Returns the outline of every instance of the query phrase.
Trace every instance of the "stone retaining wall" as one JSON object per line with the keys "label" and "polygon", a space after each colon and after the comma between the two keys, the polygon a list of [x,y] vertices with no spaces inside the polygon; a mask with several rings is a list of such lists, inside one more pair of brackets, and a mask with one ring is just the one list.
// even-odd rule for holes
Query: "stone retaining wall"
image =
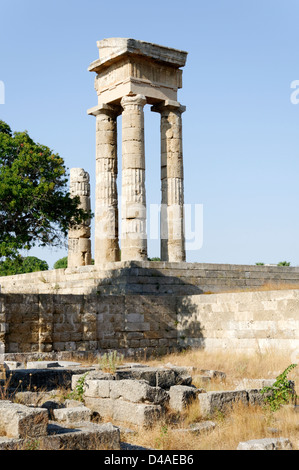
{"label": "stone retaining wall", "polygon": [[214,294],[179,297],[177,309],[178,343],[182,346],[203,347],[208,350],[228,350],[245,352],[256,352],[269,350],[292,351],[297,351],[297,358],[299,354],[299,290],[279,290],[269,291]]}
{"label": "stone retaining wall", "polygon": [[61,351],[77,353],[117,350],[128,355],[162,353],[184,347],[198,347],[213,351],[219,349],[248,352],[264,351],[268,348],[283,351],[299,351],[299,290],[278,290],[276,291],[177,296],[169,295],[108,295],[18,294],[0,294],[0,344],[2,352],[13,354],[20,353],[50,353],[54,351]]}
{"label": "stone retaining wall", "polygon": [[127,354],[147,349],[148,353],[171,350],[177,347],[176,313],[176,298],[167,296],[156,297],[148,296],[112,296],[88,295],[24,294],[0,294],[0,343],[4,344],[5,353],[32,352],[71,351],[75,352],[105,350],[124,350]]}

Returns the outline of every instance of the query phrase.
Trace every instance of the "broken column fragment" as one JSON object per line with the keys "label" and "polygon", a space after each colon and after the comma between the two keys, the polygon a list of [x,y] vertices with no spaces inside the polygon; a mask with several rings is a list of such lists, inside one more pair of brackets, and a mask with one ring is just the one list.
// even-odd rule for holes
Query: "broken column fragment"
{"label": "broken column fragment", "polygon": [[[85,220],[79,225],[71,227],[68,234],[68,267],[75,267],[89,265],[91,264],[91,260],[90,219]],[[70,191],[71,197],[79,196],[80,200],[80,205],[79,207],[86,211],[90,211],[90,190],[89,175],[83,168],[72,168],[70,171]]]}

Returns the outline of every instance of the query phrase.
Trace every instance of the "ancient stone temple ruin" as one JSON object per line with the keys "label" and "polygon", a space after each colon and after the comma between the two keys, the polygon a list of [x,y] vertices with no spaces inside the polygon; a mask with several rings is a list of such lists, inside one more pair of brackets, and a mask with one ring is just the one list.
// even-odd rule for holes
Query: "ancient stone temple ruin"
{"label": "ancient stone temple ruin", "polygon": [[[182,114],[185,108],[179,103],[177,94],[182,85],[182,68],[186,63],[187,52],[131,39],[112,38],[98,41],[99,58],[88,67],[94,73],[98,104],[87,112],[96,118],[95,254],[95,265],[91,264],[90,221],[69,230],[68,268],[0,277],[0,359],[17,360],[25,354],[29,357],[68,357],[101,353],[105,351],[117,351],[128,356],[154,355],[189,347],[203,348],[207,351],[224,350],[258,353],[273,349],[291,354],[299,350],[299,267],[218,264],[214,263],[186,262],[184,228],[184,184],[182,138]],[[160,114],[161,166],[161,261],[147,260],[147,204],[145,184],[144,108],[149,104],[153,112]],[[71,196],[79,196],[82,209],[90,210],[90,190],[89,175],[81,168],[73,168],[71,172],[70,190]],[[118,194],[117,178],[118,174],[118,121],[122,122],[122,186]],[[288,290],[257,291],[269,286],[285,284]]]}
{"label": "ancient stone temple ruin", "polygon": [[[182,123],[181,116],[185,109],[177,100],[177,90],[182,87],[182,68],[186,63],[187,52],[132,39],[112,38],[97,42],[100,57],[89,66],[89,71],[96,73],[95,86],[98,97],[98,105],[88,110],[89,114],[96,117],[96,174],[95,229],[95,264],[118,261],[120,257],[119,252],[119,241],[121,241],[121,261],[147,260],[146,201],[145,179],[144,108],[146,104],[151,105],[151,110],[161,114],[161,223],[160,227],[161,239],[161,261],[185,261],[184,218],[184,190],[182,140]],[[118,228],[117,151],[117,118],[122,115],[122,156],[121,235]]]}

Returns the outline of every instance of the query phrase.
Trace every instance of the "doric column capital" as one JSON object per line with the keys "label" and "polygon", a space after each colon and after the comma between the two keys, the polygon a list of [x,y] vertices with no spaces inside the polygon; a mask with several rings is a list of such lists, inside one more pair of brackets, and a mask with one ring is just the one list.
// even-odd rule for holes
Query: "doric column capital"
{"label": "doric column capital", "polygon": [[107,115],[112,117],[116,117],[120,115],[122,111],[121,107],[117,105],[105,104],[101,104],[89,109],[87,112],[87,114],[95,116],[101,115],[102,114]]}
{"label": "doric column capital", "polygon": [[124,96],[121,100],[121,104],[122,108],[126,108],[127,109],[128,107],[134,109],[139,108],[143,108],[147,102],[147,101],[144,95],[138,94],[136,95],[130,95]]}
{"label": "doric column capital", "polygon": [[181,114],[186,111],[186,106],[181,105],[179,102],[171,100],[166,100],[152,106],[151,109],[152,112],[165,113],[166,111],[166,113],[171,111],[176,113]]}

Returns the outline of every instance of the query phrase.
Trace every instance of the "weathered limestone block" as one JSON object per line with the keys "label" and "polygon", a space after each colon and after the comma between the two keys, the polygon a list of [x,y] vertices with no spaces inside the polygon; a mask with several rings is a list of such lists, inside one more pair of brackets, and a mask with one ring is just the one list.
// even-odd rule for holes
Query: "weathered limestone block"
{"label": "weathered limestone block", "polygon": [[275,381],[277,379],[251,379],[245,378],[237,382],[235,390],[242,390],[246,389],[251,388],[261,389],[265,387],[271,387]]}
{"label": "weathered limestone block", "polygon": [[215,429],[216,425],[213,421],[201,421],[203,422],[195,423],[191,424],[189,427],[176,429],[174,430],[175,432],[184,433],[201,434],[209,432]]}
{"label": "weathered limestone block", "polygon": [[171,387],[168,393],[170,398],[169,403],[170,408],[176,411],[181,412],[191,404],[195,401],[200,392],[200,390],[192,387],[180,385],[176,385]]}
{"label": "weathered limestone block", "polygon": [[16,392],[14,396],[17,402],[24,405],[29,406],[33,406],[41,408],[45,408],[48,407],[43,405],[47,403],[52,403],[54,407],[62,406],[59,402],[57,398],[57,392],[54,390],[49,392],[45,391],[28,391]]}
{"label": "weathered limestone block", "polygon": [[[78,226],[70,227],[68,237],[68,267],[70,268],[80,266],[91,265],[91,251],[90,228],[90,220],[87,220]],[[79,196],[80,200],[80,207],[86,211],[90,211],[90,193],[89,174],[81,168],[72,168],[70,171],[70,193],[72,197]]]}
{"label": "weathered limestone block", "polygon": [[146,381],[142,380],[125,379],[123,380],[102,380],[93,379],[85,381],[84,396],[96,398],[110,398],[115,400],[120,398],[134,403],[143,402],[149,402],[155,404],[162,404],[168,400],[168,396],[166,392],[159,387],[150,386]]}
{"label": "weathered limestone block", "polygon": [[59,363],[56,361],[29,361],[28,360],[26,369],[44,369],[60,367]]}
{"label": "weathered limestone block", "polygon": [[[115,376],[113,374],[100,371],[95,371],[91,370],[93,371],[89,371],[87,376],[85,380],[85,384],[90,383],[94,380],[94,381],[99,382],[97,381],[115,380]],[[76,387],[77,383],[79,379],[86,375],[87,374],[85,373],[81,373],[79,374],[73,374],[71,380],[71,387],[73,391]]]}
{"label": "weathered limestone block", "polygon": [[248,394],[244,389],[239,391],[215,391],[199,394],[198,397],[200,409],[202,416],[208,416],[212,414],[217,411],[224,411],[228,408],[230,408],[236,403],[240,402],[248,405]]}
{"label": "weathered limestone block", "polygon": [[239,443],[237,450],[247,450],[245,451],[252,450],[256,451],[259,450],[267,450],[265,451],[274,450],[292,450],[293,446],[289,439],[285,438],[265,438],[263,439],[259,439],[242,442]]}
{"label": "weathered limestone block", "polygon": [[153,387],[149,386],[147,382],[143,381],[129,379],[129,380],[116,381],[112,381],[111,384],[110,397],[113,399],[117,399],[121,398],[128,401],[136,403],[149,402],[157,405],[165,403],[168,399],[167,393],[159,387]]}
{"label": "weathered limestone block", "polygon": [[[35,445],[36,450],[120,450],[120,431],[118,427],[114,426],[110,423],[102,424],[101,425],[89,422],[79,423],[75,423],[75,429],[68,429],[51,422],[48,427],[49,434],[34,440],[34,442],[29,441],[29,445]],[[9,438],[0,436],[0,450],[20,450],[27,449],[28,445],[28,439],[23,439]]]}
{"label": "weathered limestone block", "polygon": [[135,403],[127,402],[123,400],[116,400],[115,403],[113,417],[116,421],[127,422],[146,427],[150,427],[156,422],[163,417],[164,411],[162,405],[154,405],[139,403]]}
{"label": "weathered limestone block", "polygon": [[110,398],[111,384],[114,380],[108,380],[88,379],[85,381],[84,388],[84,397],[101,398]]}
{"label": "weathered limestone block", "polygon": [[55,420],[67,424],[78,423],[76,422],[90,421],[92,413],[90,409],[85,406],[75,406],[77,407],[62,408],[53,410],[53,415]]}
{"label": "weathered limestone block", "polygon": [[85,405],[94,411],[98,412],[100,416],[124,423],[131,423],[139,426],[150,427],[163,416],[164,412],[163,406],[143,403],[134,403],[122,399],[100,398],[85,397]]}
{"label": "weathered limestone block", "polygon": [[49,435],[40,440],[40,449],[51,450],[120,450],[120,433],[119,428],[109,423],[101,424],[97,424],[90,422],[81,422],[72,424],[72,429],[67,429],[56,423],[52,422],[49,425]]}
{"label": "weathered limestone block", "polygon": [[24,405],[10,402],[5,400],[0,400],[0,435],[4,435],[8,437],[21,438],[33,437],[36,438],[47,434],[48,417],[48,413],[46,409],[36,408],[30,408]]}

